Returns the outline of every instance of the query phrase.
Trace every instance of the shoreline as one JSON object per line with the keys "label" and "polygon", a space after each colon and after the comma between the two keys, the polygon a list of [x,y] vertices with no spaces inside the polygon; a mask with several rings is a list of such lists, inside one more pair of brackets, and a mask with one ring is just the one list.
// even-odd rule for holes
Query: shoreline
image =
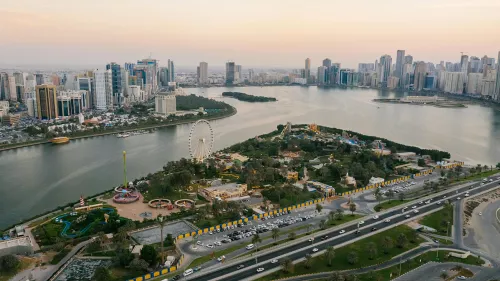
{"label": "shoreline", "polygon": [[[117,131],[113,131],[94,134],[87,135],[83,136],[69,137],[70,141],[74,140],[104,136],[114,134],[121,132],[129,132],[139,130],[145,130],[165,127],[174,126],[192,123],[198,121],[196,120],[205,119],[209,121],[221,119],[231,117],[237,113],[237,109],[235,107],[231,107],[233,108],[232,112],[227,115],[211,117],[197,119],[191,120],[181,120],[166,124],[158,124],[149,126],[129,128],[125,128]],[[0,147],[0,152],[22,148],[39,145],[51,143],[50,140],[39,140],[41,141],[30,142],[8,147]]]}
{"label": "shoreline", "polygon": [[467,106],[463,104],[459,103],[448,102],[442,103],[430,103],[432,102],[426,103],[419,103],[405,102],[395,99],[373,99],[372,101],[379,103],[401,104],[408,105],[427,106],[431,106],[439,108],[467,108]]}

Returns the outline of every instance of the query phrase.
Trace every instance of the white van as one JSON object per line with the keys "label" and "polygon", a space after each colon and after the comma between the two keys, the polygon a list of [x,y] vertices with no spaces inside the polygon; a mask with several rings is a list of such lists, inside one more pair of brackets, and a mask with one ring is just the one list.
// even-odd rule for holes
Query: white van
{"label": "white van", "polygon": [[187,276],[193,274],[194,273],[193,269],[186,269],[188,270],[184,271],[183,276]]}
{"label": "white van", "polygon": [[249,250],[254,248],[254,244],[250,244],[246,246],[246,249]]}

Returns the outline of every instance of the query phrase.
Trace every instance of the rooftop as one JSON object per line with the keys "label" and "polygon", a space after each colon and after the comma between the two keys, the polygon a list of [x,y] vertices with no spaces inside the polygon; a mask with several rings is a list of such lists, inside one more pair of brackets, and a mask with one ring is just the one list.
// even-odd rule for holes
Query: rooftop
{"label": "rooftop", "polygon": [[0,249],[6,249],[11,247],[20,246],[32,246],[31,241],[29,238],[30,237],[23,237],[21,238],[16,238],[8,240],[4,240],[0,241]]}

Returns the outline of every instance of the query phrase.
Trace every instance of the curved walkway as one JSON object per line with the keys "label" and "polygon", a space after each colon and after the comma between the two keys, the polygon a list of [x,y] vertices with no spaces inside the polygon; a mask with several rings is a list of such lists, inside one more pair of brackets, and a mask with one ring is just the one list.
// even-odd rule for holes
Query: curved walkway
{"label": "curved walkway", "polygon": [[[94,222],[92,222],[81,230],[74,234],[68,234],[66,233],[69,229],[72,223],[68,221],[62,220],[63,217],[69,216],[69,213],[60,216],[55,219],[61,219],[61,221],[65,226],[61,232],[61,237],[72,238],[74,238],[81,235],[86,233],[92,226]],[[103,208],[98,210],[104,210],[108,214],[112,214],[115,210],[111,208]]]}

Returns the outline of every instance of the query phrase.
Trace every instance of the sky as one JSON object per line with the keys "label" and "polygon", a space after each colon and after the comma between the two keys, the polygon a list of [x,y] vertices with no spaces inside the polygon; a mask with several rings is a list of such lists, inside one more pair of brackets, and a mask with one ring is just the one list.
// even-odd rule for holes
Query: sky
{"label": "sky", "polygon": [[345,67],[355,68],[359,62],[373,62],[385,53],[391,55],[394,63],[397,49],[403,49],[415,59],[438,63],[442,60],[456,62],[460,60],[460,52],[481,57],[485,55],[497,58],[500,50],[500,0],[308,0],[88,0],[83,1],[53,0],[2,0],[0,7],[0,68],[4,65],[40,65],[99,66],[111,61],[121,63],[149,57],[159,59],[161,65],[166,65],[168,59],[172,59],[180,66],[196,66],[201,61],[206,61],[211,66],[223,66],[229,59],[246,67],[270,67],[303,68],[305,58],[311,58],[313,68],[319,66],[324,58],[329,58]]}

